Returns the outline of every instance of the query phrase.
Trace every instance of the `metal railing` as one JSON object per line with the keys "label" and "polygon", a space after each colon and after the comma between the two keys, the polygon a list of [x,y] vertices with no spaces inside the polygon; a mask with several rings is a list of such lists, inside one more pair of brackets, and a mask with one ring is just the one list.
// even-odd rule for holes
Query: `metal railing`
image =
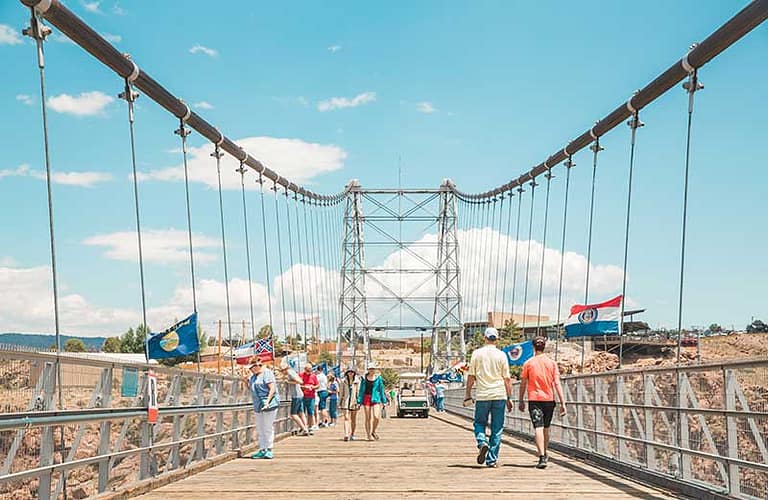
{"label": "metal railing", "polygon": [[[61,355],[64,408],[55,408],[56,354],[27,352],[16,350],[0,350],[0,400],[2,407],[0,418],[0,498],[13,493],[13,498],[58,498],[64,490],[78,498],[119,489],[138,481],[160,476],[203,460],[219,457],[252,445],[256,436],[250,393],[243,379],[142,364],[136,364]],[[157,376],[158,420],[154,425],[147,422],[146,385],[149,370]],[[281,404],[274,429],[278,435],[290,429],[287,404]]]}
{"label": "metal railing", "polygon": [[[623,470],[633,469],[652,473],[683,487],[687,485],[736,498],[761,499],[768,497],[768,358],[715,364],[624,370],[562,378],[568,409],[566,416],[560,418],[557,411],[552,423],[551,442],[576,454],[588,453]],[[533,436],[528,414],[517,411],[519,384],[514,385],[515,410],[506,417],[505,429],[514,435]],[[474,409],[462,407],[463,389],[451,389],[446,392],[446,410],[471,419]]]}

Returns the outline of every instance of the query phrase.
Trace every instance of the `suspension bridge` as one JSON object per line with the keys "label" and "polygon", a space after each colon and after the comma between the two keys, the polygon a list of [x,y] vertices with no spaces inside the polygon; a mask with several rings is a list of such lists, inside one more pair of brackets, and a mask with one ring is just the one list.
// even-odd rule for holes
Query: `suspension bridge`
{"label": "suspension bridge", "polygon": [[[0,492],[4,498],[172,497],[199,498],[218,494],[237,499],[259,492],[279,499],[308,494],[320,498],[442,497],[459,493],[473,496],[622,497],[768,498],[768,359],[744,359],[714,363],[683,359],[689,182],[695,101],[702,88],[700,70],[768,19],[768,0],[752,1],[653,79],[593,125],[509,182],[481,192],[462,192],[460,179],[441,179],[429,188],[371,188],[354,179],[334,194],[317,193],[275,171],[167,89],[136,60],[122,52],[59,0],[20,0],[31,16],[24,32],[34,43],[38,68],[50,246],[53,321],[57,341],[54,352],[0,348],[0,388],[5,398],[0,423]],[[662,342],[676,351],[674,366],[622,367],[625,334],[615,338],[620,369],[602,373],[579,373],[563,378],[570,411],[553,422],[553,465],[546,477],[531,468],[531,427],[522,412],[509,413],[500,469],[475,471],[469,409],[462,407],[462,387],[447,390],[447,413],[428,419],[386,419],[381,442],[343,443],[335,429],[325,429],[313,438],[292,437],[287,405],[280,406],[275,427],[280,441],[275,462],[242,460],[255,446],[255,428],[249,393],[229,355],[229,375],[190,370],[62,352],[61,299],[53,180],[58,162],[48,126],[45,43],[56,29],[112,72],[126,111],[125,151],[113,153],[130,167],[138,281],[136,323],[161,328],[149,305],[139,158],[142,147],[136,132],[143,122],[137,99],[156,104],[175,119],[182,163],[189,286],[188,309],[205,317],[199,276],[188,140],[192,133],[204,138],[208,172],[215,172],[216,208],[220,237],[226,334],[230,348],[235,345],[233,302],[246,304],[250,340],[257,341],[258,310],[265,309],[273,346],[278,342],[333,343],[339,365],[370,363],[372,338],[392,332],[428,335],[428,373],[438,372],[466,359],[471,327],[513,320],[527,336],[547,335],[559,349],[569,299],[565,293],[569,226],[578,219],[569,206],[572,176],[586,176],[590,185],[584,289],[577,291],[586,305],[600,298],[590,290],[597,178],[606,135],[629,129],[625,188],[620,237],[623,242],[621,296],[631,291],[627,270],[631,259],[636,148],[644,110],[681,84],[687,96],[685,142],[681,145],[682,199],[675,337]],[[232,233],[238,231],[243,239],[244,280],[234,280]],[[148,386],[157,385],[158,420],[150,423]],[[553,304],[543,298],[546,280],[558,290]],[[322,454],[328,460],[327,474],[316,469],[312,460]],[[621,301],[620,332],[631,331],[623,318],[632,314]],[[253,283],[256,268],[266,277],[264,288]],[[574,169],[579,156],[592,168]],[[582,368],[588,340],[581,336]],[[547,244],[559,246],[559,252],[548,253]]]}

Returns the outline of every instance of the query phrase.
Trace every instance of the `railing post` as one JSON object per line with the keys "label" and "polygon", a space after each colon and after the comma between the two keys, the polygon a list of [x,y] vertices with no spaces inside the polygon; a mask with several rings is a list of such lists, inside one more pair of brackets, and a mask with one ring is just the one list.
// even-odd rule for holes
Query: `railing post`
{"label": "railing post", "polygon": [[[239,449],[239,434],[236,430],[239,426],[239,411],[235,409],[232,413],[231,426],[232,432],[230,435],[230,441],[231,449],[235,450]],[[240,380],[233,380],[230,398],[230,403],[234,404],[239,402],[240,392]]]}
{"label": "railing post", "polygon": [[[54,405],[53,401],[54,397],[56,380],[54,367],[53,363],[47,362],[44,367],[43,373],[44,381],[42,388],[42,393],[39,398],[39,404],[37,409],[44,411],[52,409]],[[43,467],[53,465],[54,447],[53,426],[46,426],[41,429],[39,466]],[[42,500],[49,500],[51,497],[52,473],[48,470],[40,474],[38,493],[38,497]],[[63,457],[64,450],[62,448],[61,455]]]}
{"label": "railing post", "polygon": [[577,447],[583,450],[584,446],[584,431],[583,433],[584,424],[583,412],[584,406],[584,393],[582,380],[580,377],[576,382],[577,415],[577,427],[578,427],[576,435]]}
{"label": "railing post", "polygon": [[[101,394],[101,407],[110,408],[112,404],[113,369],[110,367],[105,369],[102,375]],[[106,456],[109,454],[111,442],[111,421],[105,421],[100,424],[99,436],[100,440],[98,450],[99,455]],[[101,493],[107,490],[109,483],[110,462],[107,457],[99,462],[98,469],[98,492]]]}
{"label": "railing post", "polygon": [[[143,480],[151,477],[151,454],[149,450],[145,449],[140,454],[139,480]],[[148,423],[145,415],[141,420],[140,427],[141,425],[141,448],[148,448],[152,445],[152,424]]]}
{"label": "railing post", "polygon": [[[725,410],[729,412],[736,410],[736,380],[733,370],[723,367],[724,393],[724,400]],[[727,446],[727,454],[729,458],[738,458],[738,436],[737,417],[729,413],[726,416]],[[729,495],[734,496],[740,495],[740,476],[739,465],[729,461],[727,469],[728,477]]]}
{"label": "railing post", "polygon": [[[682,383],[686,376],[685,372],[680,372],[678,375],[679,395],[680,394],[678,403],[679,407],[679,446],[680,450],[685,449],[690,449],[690,433],[688,413],[683,410],[688,407],[688,384]],[[687,480],[691,480],[691,456],[679,450],[680,456],[679,464],[682,470],[678,472],[682,478]]]}
{"label": "railing post", "polygon": [[617,376],[616,384],[617,418],[616,422],[617,432],[617,453],[619,462],[622,462],[626,456],[624,437],[625,435],[625,411],[623,406],[626,402],[625,397],[624,376],[622,375]]}
{"label": "railing post", "polygon": [[653,397],[654,383],[652,374],[643,374],[644,386],[644,404],[646,408],[644,412],[645,417],[644,428],[645,426],[646,452],[646,463],[648,470],[656,471],[656,464],[655,449],[650,443],[654,442],[655,438],[654,429],[654,411],[649,407],[653,406]]}
{"label": "railing post", "polygon": [[595,434],[594,432],[595,440],[595,450],[597,453],[601,453],[605,447],[603,446],[604,438],[601,433],[603,428],[602,422],[603,414],[601,403],[603,402],[603,381],[601,377],[595,377],[593,380],[593,385],[594,395],[593,399],[594,403],[594,422]]}
{"label": "railing post", "polygon": [[[216,424],[215,431],[217,435],[215,439],[215,448],[217,456],[223,454],[223,436],[220,434],[223,430],[223,411],[216,411]],[[213,404],[219,403],[223,394],[223,380],[219,379],[215,387],[215,395]]]}

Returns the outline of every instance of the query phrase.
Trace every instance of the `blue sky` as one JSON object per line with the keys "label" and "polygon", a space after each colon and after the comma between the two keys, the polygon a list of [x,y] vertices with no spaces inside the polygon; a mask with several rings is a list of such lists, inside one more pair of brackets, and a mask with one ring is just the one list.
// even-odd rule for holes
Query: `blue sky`
{"label": "blue sky", "polygon": [[[243,139],[251,154],[322,193],[338,192],[351,177],[370,187],[396,186],[399,157],[406,187],[432,187],[448,176],[465,192],[482,191],[517,176],[575,137],[683,55],[691,42],[705,38],[746,4],[738,1],[647,1],[641,10],[622,2],[399,2],[377,5],[355,2],[246,2],[228,9],[211,8],[209,2],[186,2],[183,10],[168,2],[69,1],[67,5],[153,76],[232,138]],[[123,89],[120,79],[57,32],[46,44],[52,158],[55,173],[82,173],[60,177],[54,187],[60,278],[65,296],[64,331],[76,334],[116,333],[140,321],[136,265],[127,252],[134,227],[125,105],[113,97]],[[762,167],[766,106],[763,93],[768,67],[761,62],[768,49],[768,31],[763,25],[703,68],[699,76],[707,88],[696,97],[691,178],[689,244],[684,325],[745,325],[752,316],[768,318],[762,286],[767,276],[764,195],[767,175]],[[0,146],[0,225],[2,231],[0,331],[51,331],[45,184],[39,178],[43,162],[35,51],[30,41],[18,38],[29,14],[17,1],[0,5],[0,59],[7,70],[0,81]],[[677,87],[640,113],[646,127],[639,131],[631,238],[628,295],[632,303],[648,309],[645,319],[655,326],[675,326],[685,130],[686,94]],[[176,180],[180,159],[176,120],[145,97],[139,99],[136,122],[139,169],[149,177],[140,184],[144,228],[157,234],[157,253],[146,269],[153,328],[183,313],[188,274],[183,246],[163,245],[185,229],[183,184]],[[621,288],[609,266],[621,266],[629,131],[622,126],[605,137],[600,158],[593,263],[608,270],[595,272],[607,281],[595,290],[595,301]],[[193,228],[202,244],[198,275],[210,285],[207,321],[221,317],[220,286],[223,282],[218,234],[217,193],[210,187],[212,166],[203,140],[194,134],[189,138],[199,174],[192,185]],[[575,158],[567,250],[584,255],[591,159],[585,151]],[[227,191],[224,197],[231,251],[231,278],[246,279],[238,191]],[[553,184],[548,247],[558,249],[564,173],[559,166]],[[254,283],[266,282],[257,246],[261,234],[253,211]],[[237,187],[238,179],[225,168],[225,186]],[[537,221],[541,220],[544,198],[537,193]],[[256,192],[248,194],[250,206],[256,210]],[[532,239],[541,241],[540,225]]]}

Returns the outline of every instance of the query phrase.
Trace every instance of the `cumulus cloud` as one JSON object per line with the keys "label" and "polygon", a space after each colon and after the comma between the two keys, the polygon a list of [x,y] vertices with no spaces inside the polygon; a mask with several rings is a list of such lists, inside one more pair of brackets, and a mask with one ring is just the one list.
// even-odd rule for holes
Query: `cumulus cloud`
{"label": "cumulus cloud", "polygon": [[100,91],[82,92],[76,96],[65,94],[49,97],[47,101],[49,107],[53,110],[60,113],[73,115],[78,117],[99,115],[103,114],[105,108],[114,101],[114,98]]}
{"label": "cumulus cloud", "polygon": [[[297,139],[262,137],[247,137],[234,142],[272,169],[294,182],[304,182],[316,176],[342,168],[347,153],[339,146],[310,143]],[[214,188],[218,186],[217,175],[214,161],[210,156],[214,148],[210,143],[197,148],[189,148],[188,167],[191,181],[203,183]],[[139,178],[143,181],[183,181],[184,173],[182,164],[177,166],[140,173]],[[226,154],[222,159],[222,186],[227,189],[240,189],[240,176],[234,172],[240,162]],[[255,183],[245,183],[248,189],[259,189]]]}
{"label": "cumulus cloud", "polygon": [[200,101],[198,102],[193,104],[193,107],[200,109],[202,109],[209,110],[214,108],[214,106],[208,102],[206,101]]}
{"label": "cumulus cloud", "polygon": [[198,44],[197,44],[189,49],[189,53],[194,54],[202,53],[210,57],[215,57],[218,55],[218,51],[214,49]]}
{"label": "cumulus cloud", "polygon": [[[142,230],[142,243],[143,257],[146,262],[151,262],[167,264],[169,263],[188,262],[189,257],[188,248],[188,232],[174,229],[166,229],[164,230]],[[105,248],[105,255],[108,259],[138,262],[137,232],[129,231],[124,231],[91,236],[82,242],[87,245]],[[193,233],[193,248],[196,263],[206,263],[216,260],[217,256],[208,250],[220,247],[218,240],[198,233]]]}
{"label": "cumulus cloud", "polygon": [[4,24],[0,24],[0,45],[17,45],[22,43],[22,39],[18,31],[10,26]]}
{"label": "cumulus cloud", "polygon": [[321,101],[317,104],[317,109],[322,112],[332,111],[332,110],[355,107],[363,105],[372,102],[376,100],[376,92],[366,91],[351,98],[341,97],[333,97],[329,99]]}
{"label": "cumulus cloud", "polygon": [[423,101],[425,102],[420,102],[416,104],[416,108],[419,112],[427,114],[431,114],[437,112],[438,110],[433,104],[427,101]]}
{"label": "cumulus cloud", "polygon": [[[108,173],[88,171],[76,172],[78,171],[66,172],[53,171],[51,177],[53,183],[64,185],[86,187],[93,187],[97,184],[112,180],[112,175]],[[0,170],[0,179],[7,177],[29,177],[41,180],[46,180],[46,175],[44,171],[36,170],[31,169],[28,164],[23,164],[15,169],[8,169]]]}
{"label": "cumulus cloud", "polygon": [[102,37],[106,40],[112,43],[120,43],[122,40],[122,36],[117,34],[107,33],[101,33]]}
{"label": "cumulus cloud", "polygon": [[34,103],[34,99],[29,95],[25,94],[19,94],[17,95],[16,96],[16,100],[26,105],[31,105]]}
{"label": "cumulus cloud", "polygon": [[327,50],[332,53],[335,53],[341,50],[342,48],[342,46],[338,44],[336,44],[328,47]]}

